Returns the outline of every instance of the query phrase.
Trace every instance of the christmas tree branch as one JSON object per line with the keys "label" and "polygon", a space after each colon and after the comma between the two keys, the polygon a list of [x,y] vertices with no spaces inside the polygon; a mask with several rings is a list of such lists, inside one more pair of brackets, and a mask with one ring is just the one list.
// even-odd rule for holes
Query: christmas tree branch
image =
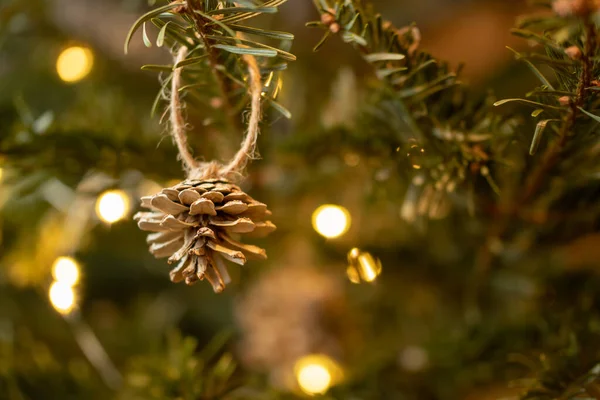
{"label": "christmas tree branch", "polygon": [[582,70],[580,76],[575,100],[569,103],[569,113],[559,132],[558,137],[545,153],[542,160],[531,174],[526,183],[522,198],[520,199],[519,204],[526,204],[535,196],[546,181],[546,176],[555,166],[560,159],[562,151],[567,143],[572,134],[577,119],[580,114],[580,109],[586,104],[586,95],[591,92],[587,89],[591,86],[592,78],[592,73],[594,64],[593,59],[596,53],[597,48],[596,37],[597,34],[595,25],[588,14],[585,18],[585,48],[581,56]]}
{"label": "christmas tree branch", "polygon": [[[542,190],[552,178],[551,172],[564,160],[564,150],[569,142],[576,138],[578,130],[584,130],[577,124],[581,117],[587,117],[591,115],[582,109],[595,97],[596,92],[589,89],[593,86],[594,60],[598,53],[597,40],[597,29],[592,17],[592,9],[585,0],[580,10],[572,9],[567,17],[555,19],[556,26],[543,26],[547,33],[543,36],[531,31],[520,29],[513,31],[519,36],[534,40],[543,45],[550,57],[540,55],[536,57],[517,54],[517,58],[525,59],[529,66],[544,85],[532,94],[543,92],[551,93],[550,98],[540,98],[540,105],[558,104],[569,107],[565,110],[552,110],[536,112],[532,114],[536,116],[543,112],[551,114],[538,123],[529,154],[533,155],[538,146],[543,131],[548,121],[562,121],[555,140],[554,139],[526,178],[523,191],[515,193],[505,206],[500,207],[491,224],[484,244],[480,250],[476,262],[473,290],[469,292],[468,302],[473,302],[478,297],[482,285],[487,279],[495,259],[494,247],[496,251],[517,218],[538,224],[546,222],[549,214],[548,210],[535,210],[537,216],[534,221],[523,217],[530,214],[529,208],[540,195],[544,194]],[[560,87],[555,90],[551,83],[543,76],[531,61],[537,59],[542,60],[552,65],[559,80]],[[578,30],[572,29],[575,34],[567,39],[557,40],[560,30],[581,20],[582,27],[583,52],[573,43],[579,43]],[[531,24],[534,28],[536,23],[547,24],[548,17],[534,16],[530,19],[537,22]],[[525,28],[529,26],[529,19],[525,18],[521,25]],[[584,118],[582,123],[589,122],[589,118]],[[576,17],[580,19],[572,19],[572,13]],[[502,100],[496,105],[505,104]]]}
{"label": "christmas tree branch", "polygon": [[382,83],[381,104],[373,114],[376,123],[383,127],[388,127],[395,140],[394,147],[406,153],[409,159],[415,158],[415,149],[419,151],[418,160],[410,162],[416,186],[426,187],[421,179],[424,174],[436,189],[437,197],[445,197],[445,193],[453,192],[458,188],[469,192],[467,206],[473,214],[475,209],[469,204],[475,204],[473,188],[474,181],[482,177],[494,193],[499,191],[490,169],[496,161],[491,150],[494,143],[508,137],[514,131],[514,120],[492,112],[492,97],[474,97],[458,78],[458,72],[452,70],[446,62],[439,61],[419,48],[421,39],[420,32],[416,26],[397,28],[390,22],[385,20],[361,0],[315,0],[315,4],[321,15],[321,20],[307,24],[323,28],[327,31],[314,49],[319,49],[333,33],[352,45],[373,68],[376,76]]}
{"label": "christmas tree branch", "polygon": [[[126,377],[144,376],[150,378],[147,383],[140,384],[139,380],[133,379],[126,380],[121,392],[122,398],[143,399],[157,398],[157,393],[183,399],[223,399],[248,398],[242,395],[236,396],[234,392],[249,380],[247,376],[240,374],[238,365],[227,345],[231,338],[231,332],[223,331],[215,336],[200,349],[197,339],[191,336],[184,336],[174,330],[166,334],[166,344],[161,347],[135,357],[126,372]],[[177,371],[176,375],[168,372]]]}
{"label": "christmas tree branch", "polygon": [[196,3],[196,1],[190,1],[190,7],[198,11],[192,14],[196,25],[197,30],[204,44],[210,65],[212,74],[218,85],[220,98],[231,129],[235,130],[241,127],[241,122],[239,118],[235,119],[235,114],[229,98],[227,94],[228,92],[225,75],[218,69],[218,57],[217,50],[212,45],[210,40],[205,36],[211,32],[206,32],[203,28],[207,23],[202,19],[199,6]]}
{"label": "christmas tree branch", "polygon": [[[160,29],[157,39],[157,45],[161,46],[168,40],[173,48],[186,48],[185,53],[177,50],[176,62],[171,66],[150,66],[155,69],[172,72],[166,80],[172,79],[171,107],[173,135],[181,153],[186,170],[194,176],[202,176],[211,171],[215,173],[220,168],[222,173],[230,175],[240,175],[248,160],[254,156],[262,103],[271,105],[288,117],[289,112],[275,102],[278,90],[263,86],[262,81],[278,79],[278,71],[286,68],[286,62],[296,59],[293,55],[281,49],[242,37],[240,32],[285,41],[293,39],[292,35],[283,32],[269,31],[238,24],[261,14],[277,12],[276,8],[287,0],[270,0],[257,5],[246,6],[246,2],[241,3],[222,0],[210,1],[189,0],[173,2],[148,13],[135,22],[128,37],[127,43],[135,31],[151,19]],[[204,163],[194,160],[187,148],[187,140],[183,138],[185,121],[181,115],[180,91],[188,93],[206,103],[213,111],[205,117],[212,121],[218,109],[223,109],[224,123],[231,128],[240,128],[242,110],[247,106],[251,108],[248,130],[241,148],[227,166],[219,167],[214,163]],[[214,88],[207,84],[205,79],[208,74],[214,78]],[[151,45],[144,28],[144,43]],[[202,90],[197,90],[197,86],[202,86]],[[183,86],[183,80],[189,84]]]}

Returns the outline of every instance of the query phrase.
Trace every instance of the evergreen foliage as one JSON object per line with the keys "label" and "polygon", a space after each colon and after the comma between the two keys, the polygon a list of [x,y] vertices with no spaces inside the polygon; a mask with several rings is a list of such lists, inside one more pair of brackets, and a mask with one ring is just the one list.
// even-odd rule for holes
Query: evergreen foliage
{"label": "evergreen foliage", "polygon": [[[142,72],[127,72],[100,53],[99,76],[70,89],[47,77],[25,49],[36,48],[45,57],[65,41],[62,32],[52,24],[47,1],[0,5],[0,50],[8,56],[2,81],[9,90],[0,94],[1,239],[0,282],[0,399],[74,398],[181,399],[287,399],[304,397],[294,383],[284,389],[244,360],[239,338],[245,332],[226,333],[235,325],[230,316],[237,293],[216,296],[208,289],[170,287],[164,266],[147,255],[143,236],[130,221],[106,228],[93,217],[95,199],[107,189],[121,189],[137,198],[151,179],[162,184],[181,176],[174,148],[160,138],[158,125],[174,67],[183,67],[184,95],[192,148],[207,159],[228,157],[241,137],[250,100],[244,54],[257,57],[263,84],[263,104],[272,118],[263,123],[261,145],[265,159],[251,169],[247,186],[268,196],[281,234],[264,241],[276,270],[281,264],[311,263],[344,279],[346,252],[355,245],[380,257],[385,271],[374,285],[344,283],[345,298],[314,301],[310,307],[320,324],[308,333],[335,347],[323,350],[343,365],[345,379],[321,397],[325,399],[437,399],[484,398],[500,386],[500,397],[531,399],[600,399],[600,279],[597,272],[600,211],[598,170],[600,106],[600,54],[598,32],[600,12],[595,1],[544,0],[534,2],[537,13],[521,17],[512,33],[524,39],[524,46],[509,50],[529,71],[529,85],[513,98],[501,99],[472,90],[459,79],[461,70],[421,50],[421,33],[415,24],[399,29],[375,11],[367,0],[314,0],[319,19],[306,25],[324,30],[314,56],[329,63],[329,50],[349,44],[371,70],[354,88],[347,77],[332,95],[288,70],[293,34],[266,27],[286,0],[196,0],[161,2],[134,22],[124,44],[126,52],[139,31],[145,47],[188,48],[187,58],[178,64],[146,64],[142,70],[159,72],[159,96],[153,97],[157,85]],[[62,317],[46,301],[53,259],[62,255],[75,255],[85,265],[79,310]],[[310,229],[310,212],[317,204],[332,201],[348,206],[356,226],[340,241],[319,241]],[[312,100],[305,113],[282,88],[289,75],[292,88],[304,87]],[[264,272],[254,267],[234,278],[238,292],[244,293]],[[94,332],[108,355],[108,361],[89,356],[90,332]],[[284,304],[295,288],[287,286],[265,300]],[[145,119],[150,108],[157,116],[150,122]],[[266,327],[274,336],[286,329]],[[291,308],[290,317],[302,314]]]}

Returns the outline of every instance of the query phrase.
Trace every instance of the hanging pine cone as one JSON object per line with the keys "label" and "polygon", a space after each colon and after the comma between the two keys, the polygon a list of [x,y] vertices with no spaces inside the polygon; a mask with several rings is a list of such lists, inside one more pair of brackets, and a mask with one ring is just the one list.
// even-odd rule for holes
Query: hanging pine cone
{"label": "hanging pine cone", "polygon": [[215,292],[221,292],[230,279],[223,259],[242,265],[246,264],[246,256],[266,260],[266,251],[256,246],[243,244],[235,240],[231,235],[247,233],[257,237],[263,236],[275,230],[275,225],[265,219],[272,214],[265,204],[256,201],[235,185],[223,179],[194,180],[190,179],[172,187],[163,189],[160,193],[142,198],[142,206],[152,211],[146,212],[138,212],[134,217],[140,229],[152,232],[147,238],[151,253],[158,258],[168,257],[169,264],[178,262],[177,266],[170,272],[171,281],[176,283],[185,280],[186,284],[191,285],[205,278],[211,283]]}

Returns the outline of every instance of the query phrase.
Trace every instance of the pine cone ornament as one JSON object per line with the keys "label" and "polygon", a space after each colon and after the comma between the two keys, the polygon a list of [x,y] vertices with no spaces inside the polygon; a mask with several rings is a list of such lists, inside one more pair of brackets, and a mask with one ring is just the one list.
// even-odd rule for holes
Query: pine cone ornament
{"label": "pine cone ornament", "polygon": [[265,250],[256,246],[243,244],[234,238],[237,234],[250,234],[256,237],[263,236],[275,230],[275,225],[265,219],[271,215],[266,205],[254,200],[237,186],[224,179],[211,179],[201,180],[189,179],[152,196],[142,197],[142,207],[152,210],[148,212],[140,212],[133,216],[141,230],[152,232],[147,238],[150,252],[157,258],[168,257],[169,264],[178,263],[170,272],[171,281],[176,283],[185,280],[186,284],[191,285],[205,278],[211,283],[215,292],[220,293],[230,281],[224,259],[244,266],[247,257],[266,259]]}

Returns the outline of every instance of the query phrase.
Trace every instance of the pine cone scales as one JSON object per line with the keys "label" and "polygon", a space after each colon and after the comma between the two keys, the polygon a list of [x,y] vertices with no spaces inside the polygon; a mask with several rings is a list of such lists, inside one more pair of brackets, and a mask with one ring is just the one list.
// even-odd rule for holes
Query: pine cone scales
{"label": "pine cone scales", "polygon": [[210,179],[206,180],[187,180],[152,196],[142,197],[142,207],[152,210],[148,212],[138,212],[134,217],[140,229],[151,232],[147,238],[151,253],[158,258],[168,257],[169,264],[178,263],[170,272],[170,279],[176,283],[185,280],[186,284],[191,285],[205,278],[211,283],[215,292],[221,292],[230,280],[224,259],[244,266],[247,257],[266,259],[266,251],[256,246],[243,244],[233,239],[232,234],[251,234],[256,237],[264,236],[276,229],[275,225],[265,219],[272,214],[265,204],[256,201],[235,185],[223,179]]}

